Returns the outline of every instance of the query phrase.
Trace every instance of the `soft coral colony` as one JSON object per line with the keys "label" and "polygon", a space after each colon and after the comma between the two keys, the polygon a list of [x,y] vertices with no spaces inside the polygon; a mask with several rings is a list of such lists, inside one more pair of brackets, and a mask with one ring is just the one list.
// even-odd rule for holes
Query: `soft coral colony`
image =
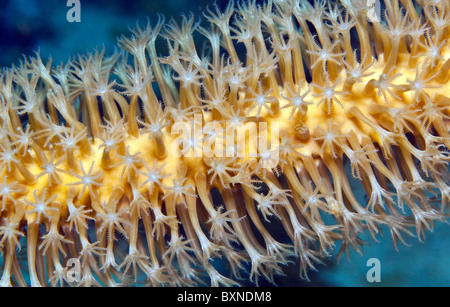
{"label": "soft coral colony", "polygon": [[[275,275],[283,274],[283,266],[292,261],[299,263],[301,277],[308,279],[307,273],[339,246],[339,255],[351,249],[362,252],[360,234],[368,231],[376,241],[384,230],[390,234],[395,246],[399,240],[405,244],[405,235],[416,235],[420,241],[437,220],[445,220],[450,198],[449,152],[450,103],[449,88],[450,50],[448,39],[450,27],[450,1],[385,1],[379,23],[370,21],[364,1],[342,0],[338,2],[281,0],[259,5],[254,1],[229,4],[224,11],[212,6],[204,13],[205,26],[193,17],[184,17],[180,24],[160,18],[156,24],[136,28],[131,37],[119,39],[121,50],[108,57],[102,52],[77,56],[67,64],[53,67],[36,56],[1,72],[1,108],[0,181],[1,213],[0,240],[3,257],[1,285],[27,285],[26,275],[31,285],[122,285],[142,281],[149,285],[194,285],[205,281],[215,285],[236,285],[245,277],[257,284],[260,277],[272,282]],[[269,137],[266,148],[258,147],[253,156],[249,153],[254,146],[249,135],[225,146],[220,129],[192,136],[172,146],[179,140],[171,128],[179,122],[205,127],[208,123],[261,124],[278,127]],[[75,257],[81,262],[78,283],[68,279],[66,262]],[[233,152],[244,145],[243,155],[205,155],[206,145]],[[268,153],[278,153],[276,165],[267,166]],[[20,264],[21,246],[25,244],[27,266]],[[229,266],[226,271],[215,265],[218,257]],[[360,187],[366,197],[359,197],[353,192]]]}

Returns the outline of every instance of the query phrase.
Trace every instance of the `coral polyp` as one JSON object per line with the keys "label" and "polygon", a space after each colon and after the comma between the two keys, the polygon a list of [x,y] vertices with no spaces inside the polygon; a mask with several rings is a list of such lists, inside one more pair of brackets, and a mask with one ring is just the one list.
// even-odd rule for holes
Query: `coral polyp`
{"label": "coral polyp", "polygon": [[[120,50],[109,56],[102,51],[80,55],[57,67],[41,59],[39,53],[2,72],[0,82],[0,177],[1,216],[0,241],[3,258],[1,286],[41,286],[50,285],[107,286],[137,284],[174,286],[203,284],[232,286],[247,278],[257,285],[261,277],[272,283],[289,262],[297,262],[303,279],[339,245],[339,256],[352,249],[362,253],[362,234],[368,231],[375,241],[386,230],[395,244],[414,234],[421,241],[437,221],[446,221],[450,198],[449,150],[450,146],[450,86],[449,82],[450,56],[450,1],[407,0],[383,2],[384,13],[375,21],[363,1],[343,0],[339,2],[279,0],[260,5],[254,1],[231,3],[223,10],[213,6],[205,10],[203,23],[192,16],[184,16],[181,22],[160,20],[134,29],[131,36],[119,39]],[[79,273],[75,281],[66,263],[79,261]],[[26,244],[26,268],[19,264],[19,250]],[[225,271],[215,264],[218,257],[230,268]],[[365,197],[356,196],[355,189],[363,190]],[[166,44],[166,52],[157,47]]]}

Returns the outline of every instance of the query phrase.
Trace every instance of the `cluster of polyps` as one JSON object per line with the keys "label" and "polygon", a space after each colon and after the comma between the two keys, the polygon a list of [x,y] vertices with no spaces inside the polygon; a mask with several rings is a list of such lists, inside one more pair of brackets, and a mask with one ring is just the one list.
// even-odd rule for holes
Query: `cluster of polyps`
{"label": "cluster of polyps", "polygon": [[[108,57],[102,52],[82,55],[62,66],[44,65],[39,55],[1,73],[0,187],[1,207],[0,243],[3,255],[2,285],[26,285],[19,262],[21,245],[26,242],[26,254],[31,285],[60,285],[74,281],[67,278],[67,258],[80,260],[80,278],[77,285],[113,285],[144,281],[150,285],[191,285],[202,281],[199,274],[206,271],[212,285],[234,285],[247,274],[256,283],[261,275],[271,281],[289,261],[298,261],[302,278],[340,242],[340,254],[351,247],[361,252],[359,234],[368,230],[375,239],[382,227],[390,232],[394,245],[414,228],[420,241],[437,220],[444,219],[450,199],[449,151],[450,90],[449,1],[385,1],[386,12],[380,22],[369,23],[363,1],[343,0],[339,2],[279,0],[260,6],[253,1],[229,5],[223,12],[213,8],[204,15],[209,23],[204,26],[185,17],[180,25],[160,19],[155,27],[137,28],[130,38],[122,38],[119,43],[123,51]],[[241,141],[230,144],[210,143],[216,132],[204,132],[179,141],[175,123],[194,123],[197,115],[203,128],[210,123],[256,123],[278,128],[265,139],[267,147],[256,147],[252,133],[241,134]],[[205,143],[212,148],[232,152],[243,146],[241,155],[205,155]],[[229,264],[229,273],[218,270],[213,260],[218,257]],[[361,186],[368,198],[357,199],[353,190]],[[159,53],[156,46],[166,42],[168,55]],[[265,163],[274,151],[278,155],[275,165]],[[194,32],[204,35],[203,45],[193,39]],[[184,155],[189,150],[202,150],[200,155]]]}

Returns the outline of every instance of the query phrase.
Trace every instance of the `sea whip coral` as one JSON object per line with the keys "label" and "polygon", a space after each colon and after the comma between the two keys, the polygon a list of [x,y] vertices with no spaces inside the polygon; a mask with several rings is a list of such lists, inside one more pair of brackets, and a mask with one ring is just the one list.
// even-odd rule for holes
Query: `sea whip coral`
{"label": "sea whip coral", "polygon": [[[247,276],[256,284],[261,276],[271,281],[289,261],[298,261],[302,278],[340,242],[340,254],[352,248],[361,253],[362,240],[357,236],[367,230],[375,240],[382,228],[390,232],[394,245],[415,231],[420,241],[437,220],[445,220],[450,198],[449,152],[450,100],[448,96],[450,59],[450,0],[384,1],[385,12],[378,22],[367,18],[368,10],[363,1],[344,0],[340,2],[279,0],[257,5],[255,1],[232,3],[222,12],[216,6],[205,11],[206,27],[192,17],[184,17],[180,25],[172,21],[135,29],[132,36],[118,41],[123,50],[108,57],[102,52],[82,55],[59,67],[43,64],[39,54],[1,73],[0,187],[1,209],[0,241],[4,260],[1,285],[27,285],[18,258],[21,242],[26,241],[26,254],[31,285],[116,285],[144,281],[148,285],[192,285],[202,282],[200,274],[206,272],[211,285],[234,285]],[[76,257],[81,263],[78,280],[69,279],[67,261]],[[212,260],[219,257],[229,264],[229,274],[218,269]],[[168,54],[157,51],[157,39],[167,43]],[[353,189],[362,187],[368,198],[358,200]],[[201,34],[206,39],[200,47],[193,34]]]}

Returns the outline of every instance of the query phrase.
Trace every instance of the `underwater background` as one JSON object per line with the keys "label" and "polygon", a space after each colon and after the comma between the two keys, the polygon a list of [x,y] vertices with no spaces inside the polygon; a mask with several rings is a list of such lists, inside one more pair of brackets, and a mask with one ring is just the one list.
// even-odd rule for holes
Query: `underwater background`
{"label": "underwater background", "polygon": [[[93,52],[95,48],[100,49],[105,48],[107,54],[111,54],[117,46],[117,37],[130,35],[129,28],[133,28],[138,21],[141,26],[146,26],[148,18],[153,25],[156,21],[158,13],[164,15],[167,21],[170,17],[180,21],[180,15],[192,13],[199,18],[207,5],[211,5],[213,1],[201,0],[135,0],[131,1],[117,0],[81,0],[81,22],[67,22],[66,15],[69,9],[66,0],[0,0],[0,67],[9,67],[18,63],[23,56],[33,56],[35,51],[39,50],[44,63],[51,55],[54,65],[58,65],[79,53]],[[368,243],[363,249],[364,253],[362,256],[352,251],[347,259],[345,254],[337,264],[336,256],[340,246],[336,246],[333,256],[325,264],[317,266],[318,272],[310,272],[311,283],[298,279],[298,268],[293,265],[287,268],[285,277],[275,277],[278,286],[450,286],[450,224],[435,224],[434,232],[428,232],[425,242],[421,243],[415,238],[409,237],[405,239],[410,246],[398,245],[399,251],[395,251],[388,231],[377,235],[379,242],[374,242],[367,232],[363,237]],[[379,259],[381,266],[381,282],[367,282],[366,275],[371,267],[366,265],[370,257]],[[221,7],[225,7],[229,1],[220,0],[216,3]]]}

